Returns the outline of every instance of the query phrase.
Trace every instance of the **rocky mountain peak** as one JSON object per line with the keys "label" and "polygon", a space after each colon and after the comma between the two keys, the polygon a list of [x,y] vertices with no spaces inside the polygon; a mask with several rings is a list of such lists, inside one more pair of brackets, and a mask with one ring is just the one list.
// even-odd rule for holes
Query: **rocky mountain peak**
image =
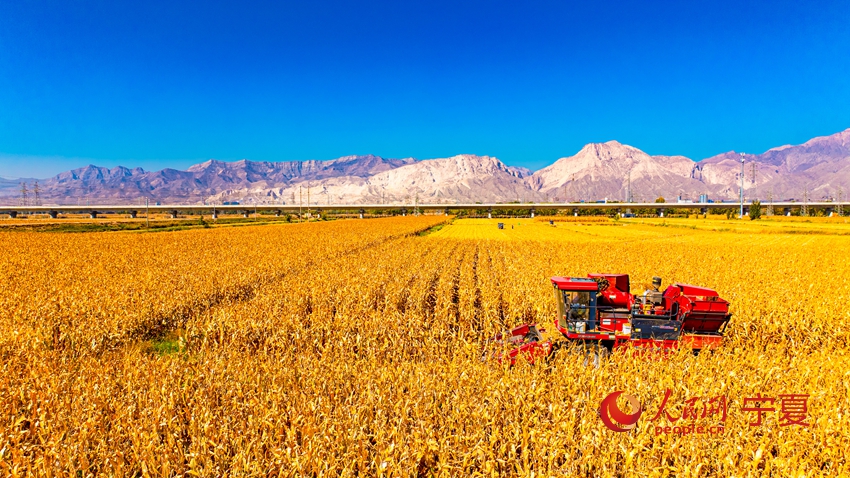
{"label": "rocky mountain peak", "polygon": [[[695,198],[706,193],[713,199],[734,198],[740,183],[740,155],[733,150],[695,163],[684,156],[652,156],[637,148],[613,140],[586,144],[572,156],[563,157],[534,173],[527,169],[509,166],[492,155],[460,154],[444,158],[418,160],[413,158],[393,159],[370,154],[345,156],[330,160],[258,162],[245,159],[229,162],[212,159],[192,166],[184,171],[170,169],[148,172],[140,168],[86,166],[62,173],[41,183],[43,203],[75,203],[80,196],[96,201],[121,204],[134,202],[141,197],[176,203],[253,200],[280,202],[294,201],[299,189],[309,188],[324,202],[389,202],[408,203],[416,197],[422,202],[549,200],[570,201],[603,199],[624,200],[631,194],[633,201],[654,200],[657,196]],[[836,134],[814,138],[802,144],[776,147],[761,154],[745,154],[745,196],[765,198],[769,191],[775,199],[801,198],[803,189],[809,189],[810,198],[833,197],[840,186],[850,195],[850,128]],[[15,181],[1,181],[0,193],[14,202],[17,186]]]}

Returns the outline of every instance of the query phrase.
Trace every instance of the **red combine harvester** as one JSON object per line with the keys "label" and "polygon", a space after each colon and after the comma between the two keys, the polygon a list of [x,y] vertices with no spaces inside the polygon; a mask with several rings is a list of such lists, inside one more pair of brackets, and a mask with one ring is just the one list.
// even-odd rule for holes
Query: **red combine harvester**
{"label": "red combine harvester", "polygon": [[625,274],[589,274],[587,278],[551,277],[558,304],[558,317],[554,322],[554,327],[560,334],[553,337],[535,324],[524,324],[493,338],[490,344],[502,349],[494,351],[493,357],[501,362],[506,340],[509,348],[508,356],[512,365],[518,356],[523,355],[533,362],[536,358],[548,356],[561,344],[572,343],[604,353],[620,348],[630,347],[638,351],[672,351],[684,345],[696,351],[719,347],[730,316],[729,304],[712,289],[677,283],[660,292],[661,278],[653,277],[653,288],[640,295],[630,294],[629,276]]}

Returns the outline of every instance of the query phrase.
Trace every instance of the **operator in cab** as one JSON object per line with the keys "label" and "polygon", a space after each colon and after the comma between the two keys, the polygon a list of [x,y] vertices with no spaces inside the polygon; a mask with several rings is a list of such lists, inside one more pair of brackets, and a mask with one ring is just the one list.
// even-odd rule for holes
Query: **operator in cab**
{"label": "operator in cab", "polygon": [[652,280],[652,287],[651,291],[654,292],[660,292],[660,288],[662,281],[661,277],[655,276],[654,276]]}
{"label": "operator in cab", "polygon": [[589,303],[589,293],[585,292],[571,292],[572,297],[569,301],[569,310],[570,318],[574,320],[587,320],[587,307]]}
{"label": "operator in cab", "polygon": [[656,276],[652,278],[652,287],[644,292],[643,299],[644,313],[648,313],[652,306],[657,306],[661,305],[663,296],[660,290],[662,279]]}

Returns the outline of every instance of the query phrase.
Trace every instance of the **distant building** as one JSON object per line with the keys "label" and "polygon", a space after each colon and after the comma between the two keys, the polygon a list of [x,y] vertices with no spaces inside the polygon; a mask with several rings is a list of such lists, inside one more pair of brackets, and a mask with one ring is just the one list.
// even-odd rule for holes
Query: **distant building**
{"label": "distant building", "polygon": [[709,202],[708,195],[706,194],[701,194],[699,197],[699,203],[707,203]]}

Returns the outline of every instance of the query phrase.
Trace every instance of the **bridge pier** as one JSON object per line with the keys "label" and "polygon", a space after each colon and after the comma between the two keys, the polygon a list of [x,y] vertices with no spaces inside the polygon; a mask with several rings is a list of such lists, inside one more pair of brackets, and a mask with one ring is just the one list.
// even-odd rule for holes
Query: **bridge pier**
{"label": "bridge pier", "polygon": [[449,214],[449,208],[445,208],[444,212],[444,216],[448,216]]}
{"label": "bridge pier", "polygon": [[360,210],[359,208],[359,218],[361,219],[365,218],[364,217],[365,210],[361,208]]}
{"label": "bridge pier", "polygon": [[405,208],[404,208],[400,211],[402,211],[402,216],[406,216],[407,209]]}
{"label": "bridge pier", "polygon": [[657,210],[657,214],[658,216],[663,218],[665,213],[665,209],[663,208],[658,208]]}
{"label": "bridge pier", "polygon": [[281,217],[282,211],[280,210],[276,210],[274,214],[276,218],[277,217]]}
{"label": "bridge pier", "polygon": [[89,212],[89,217],[92,219],[96,219],[98,214],[98,212],[93,210]]}
{"label": "bridge pier", "polygon": [[18,212],[16,211],[9,211],[8,214],[10,219],[13,219],[17,218]]}
{"label": "bridge pier", "polygon": [[245,210],[247,211],[243,211],[243,218],[248,218],[249,216],[249,211]]}
{"label": "bridge pier", "polygon": [[828,217],[833,217],[834,212],[834,208],[832,207],[828,207],[824,209]]}
{"label": "bridge pier", "polygon": [[791,216],[791,209],[790,207],[786,207],[784,208],[783,209],[783,215],[787,216]]}
{"label": "bridge pier", "polygon": [[129,211],[129,217],[133,219],[136,219],[137,217],[137,211],[133,210]]}
{"label": "bridge pier", "polygon": [[533,218],[535,217],[535,210],[533,207],[530,211],[530,217]]}
{"label": "bridge pier", "polygon": [[58,212],[54,210],[50,210],[52,211],[48,211],[48,216],[52,219],[57,219],[58,215]]}
{"label": "bridge pier", "polygon": [[492,219],[492,207],[488,209],[488,219]]}
{"label": "bridge pier", "polygon": [[170,217],[171,219],[175,219],[178,217],[178,213],[177,210],[174,210],[170,211]]}
{"label": "bridge pier", "polygon": [[322,211],[321,209],[317,209],[316,212],[316,216],[317,220],[320,220],[321,218]]}
{"label": "bridge pier", "polygon": [[701,209],[700,207],[700,214],[705,215],[707,214],[707,209],[706,207],[702,207]]}
{"label": "bridge pier", "polygon": [[749,207],[745,206],[744,205],[743,211],[743,215],[745,216],[749,216]]}
{"label": "bridge pier", "polygon": [[578,208],[574,208],[573,211],[574,218],[575,217],[577,217],[579,215],[578,212],[579,211]]}

